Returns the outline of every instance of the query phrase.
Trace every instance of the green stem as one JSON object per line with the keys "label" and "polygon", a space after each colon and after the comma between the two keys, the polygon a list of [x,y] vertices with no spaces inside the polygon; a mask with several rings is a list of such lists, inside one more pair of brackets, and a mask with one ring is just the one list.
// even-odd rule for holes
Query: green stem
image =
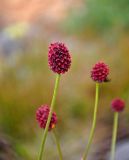
{"label": "green stem", "polygon": [[117,112],[114,113],[114,118],[113,131],[112,139],[111,152],[111,160],[115,160],[115,155],[116,141],[117,134],[118,122],[118,117],[119,113]]}
{"label": "green stem", "polygon": [[60,160],[63,160],[63,155],[61,149],[60,143],[59,142],[58,137],[54,129],[53,132],[55,139],[58,151]]}
{"label": "green stem", "polygon": [[82,160],[86,160],[86,159],[88,155],[88,151],[89,153],[90,148],[93,138],[95,130],[96,124],[97,115],[98,105],[99,91],[99,83],[96,83],[96,88],[95,103],[94,112],[92,126],[90,133],[89,140],[88,138],[88,143],[86,147],[85,152],[83,156]]}
{"label": "green stem", "polygon": [[52,99],[51,106],[48,118],[46,126],[44,132],[42,142],[40,151],[38,160],[41,160],[43,156],[45,143],[48,131],[49,125],[51,120],[52,114],[55,104],[56,97],[59,84],[60,79],[60,75],[58,73],[57,75],[55,85],[54,91]]}

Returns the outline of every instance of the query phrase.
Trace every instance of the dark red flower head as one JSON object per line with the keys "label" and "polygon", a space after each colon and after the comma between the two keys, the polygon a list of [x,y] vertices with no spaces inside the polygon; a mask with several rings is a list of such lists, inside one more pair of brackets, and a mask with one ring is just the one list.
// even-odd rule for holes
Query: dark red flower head
{"label": "dark red flower head", "polygon": [[[50,110],[48,106],[49,105],[42,105],[37,109],[36,114],[36,118],[38,122],[40,127],[45,129],[48,117]],[[55,128],[55,126],[57,122],[57,117],[55,112],[53,112],[52,115],[49,127],[49,131],[54,128]]]}
{"label": "dark red flower head", "polygon": [[50,44],[49,48],[48,57],[48,62],[51,70],[56,73],[61,74],[65,74],[63,73],[67,72],[71,65],[71,57],[67,48],[65,45],[65,44],[57,42],[55,43]]}
{"label": "dark red flower head", "polygon": [[109,68],[108,65],[107,65],[103,62],[100,62],[96,63],[93,67],[91,71],[91,78],[95,81],[99,83],[105,82],[109,81],[107,75],[108,77],[109,72]]}
{"label": "dark red flower head", "polygon": [[113,100],[112,101],[111,106],[113,110],[113,111],[118,112],[119,112],[123,111],[125,107],[125,103],[122,99],[118,98],[117,98]]}

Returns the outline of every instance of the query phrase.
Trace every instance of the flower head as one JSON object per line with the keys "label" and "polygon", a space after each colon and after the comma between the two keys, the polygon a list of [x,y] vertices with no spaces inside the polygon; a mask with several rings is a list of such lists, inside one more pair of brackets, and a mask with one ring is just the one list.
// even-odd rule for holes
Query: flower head
{"label": "flower head", "polygon": [[48,62],[51,70],[56,73],[61,74],[65,74],[63,73],[67,72],[71,65],[71,57],[69,53],[69,51],[65,45],[65,44],[57,42],[55,43],[50,44],[49,48],[48,57]]}
{"label": "flower head", "polygon": [[[50,110],[48,105],[42,105],[37,109],[36,114],[36,118],[38,122],[40,127],[45,129],[48,117]],[[54,128],[55,128],[55,126],[57,122],[57,117],[55,112],[53,112],[52,115],[49,127],[49,131]]]}
{"label": "flower head", "polygon": [[109,81],[107,75],[108,77],[109,72],[109,68],[108,65],[107,65],[103,62],[100,62],[96,63],[93,67],[91,71],[91,78],[95,81],[99,83],[105,82]]}
{"label": "flower head", "polygon": [[112,101],[111,106],[113,110],[113,111],[118,112],[119,112],[123,111],[125,107],[125,103],[122,99],[118,98],[117,98],[113,100]]}

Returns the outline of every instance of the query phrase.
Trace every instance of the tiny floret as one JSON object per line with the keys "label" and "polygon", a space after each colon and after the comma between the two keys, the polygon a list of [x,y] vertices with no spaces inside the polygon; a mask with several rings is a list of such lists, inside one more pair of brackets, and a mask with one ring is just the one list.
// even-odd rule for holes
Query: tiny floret
{"label": "tiny floret", "polygon": [[113,110],[113,111],[118,112],[122,112],[123,111],[125,107],[125,103],[124,100],[120,99],[121,98],[117,98],[113,100],[112,101],[111,106]]}
{"label": "tiny floret", "polygon": [[108,77],[109,73],[109,69],[108,65],[103,62],[100,62],[96,63],[93,67],[91,71],[91,77],[93,80],[94,81],[100,83],[104,82],[108,82],[109,81]]}
{"label": "tiny floret", "polygon": [[71,57],[69,51],[65,45],[65,44],[57,42],[55,43],[50,44],[49,48],[48,57],[48,62],[51,70],[56,73],[61,74],[65,74],[63,73],[67,72],[71,65]]}
{"label": "tiny floret", "polygon": [[[50,110],[49,106],[47,105],[42,105],[37,109],[36,114],[36,119],[38,122],[40,127],[45,129],[48,117]],[[55,126],[57,122],[57,117],[55,112],[53,112],[52,115],[49,127],[49,131],[51,131],[54,127],[55,129]]]}

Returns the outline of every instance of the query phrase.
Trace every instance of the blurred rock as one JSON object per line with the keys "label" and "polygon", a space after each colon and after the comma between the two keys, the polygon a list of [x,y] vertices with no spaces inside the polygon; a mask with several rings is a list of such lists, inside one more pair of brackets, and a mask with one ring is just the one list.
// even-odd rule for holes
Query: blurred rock
{"label": "blurred rock", "polygon": [[116,160],[129,160],[129,139],[125,141],[123,141],[123,142],[118,144],[116,150]]}
{"label": "blurred rock", "polygon": [[[120,122],[119,126],[117,138],[116,151],[116,160],[129,160],[129,131],[127,126],[125,125],[124,127],[123,123],[121,124]],[[98,142],[97,143],[97,147],[93,157],[93,160],[95,159],[96,160],[109,160],[110,154],[111,144],[112,132],[110,131],[113,129],[109,127],[113,127],[111,126],[107,126],[110,128],[108,128],[109,132],[107,130],[107,136],[105,133],[105,138],[100,138]],[[101,133],[101,130],[100,131]]]}
{"label": "blurred rock", "polygon": [[4,138],[0,138],[0,160],[16,160],[17,159],[18,160],[19,159],[16,155],[10,143],[5,139]]}

